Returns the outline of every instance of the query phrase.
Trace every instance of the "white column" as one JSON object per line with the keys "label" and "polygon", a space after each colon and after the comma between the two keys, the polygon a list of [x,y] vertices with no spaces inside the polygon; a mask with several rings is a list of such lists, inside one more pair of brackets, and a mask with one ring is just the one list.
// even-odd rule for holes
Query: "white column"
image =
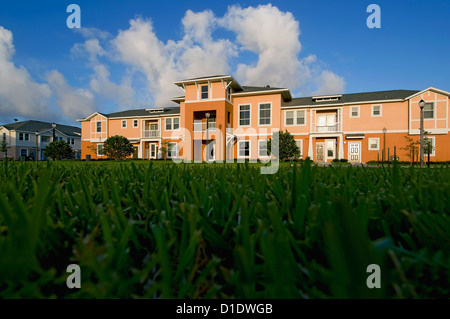
{"label": "white column", "polygon": [[312,161],[313,159],[313,146],[312,143],[313,145],[312,141],[313,141],[311,134],[309,137],[309,141],[308,156]]}
{"label": "white column", "polygon": [[143,157],[143,142],[144,141],[140,140],[140,146],[138,152],[138,158],[142,159]]}
{"label": "white column", "polygon": [[344,157],[344,152],[343,139],[343,135],[342,133],[339,137],[339,149],[338,153],[339,159],[343,159]]}

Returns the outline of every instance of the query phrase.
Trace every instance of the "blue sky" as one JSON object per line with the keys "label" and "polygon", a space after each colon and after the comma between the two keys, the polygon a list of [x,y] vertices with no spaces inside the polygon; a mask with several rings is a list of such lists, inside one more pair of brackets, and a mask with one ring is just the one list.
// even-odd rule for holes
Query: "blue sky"
{"label": "blue sky", "polygon": [[[225,73],[234,75],[242,85],[269,85],[288,87],[295,96],[335,93],[347,93],[397,89],[423,89],[431,86],[450,91],[450,65],[448,58],[450,51],[450,24],[448,20],[450,1],[439,0],[429,1],[349,1],[245,1],[237,2],[199,1],[165,1],[47,0],[43,1],[2,1],[0,7],[0,123],[9,123],[15,118],[22,120],[34,118],[76,125],[75,119],[89,115],[93,111],[111,112],[131,108],[173,106],[170,97],[182,94],[172,81],[196,76]],[[77,3],[81,9],[81,29],[77,30],[66,28],[67,5]],[[381,29],[368,29],[366,7],[373,2],[381,7]]]}

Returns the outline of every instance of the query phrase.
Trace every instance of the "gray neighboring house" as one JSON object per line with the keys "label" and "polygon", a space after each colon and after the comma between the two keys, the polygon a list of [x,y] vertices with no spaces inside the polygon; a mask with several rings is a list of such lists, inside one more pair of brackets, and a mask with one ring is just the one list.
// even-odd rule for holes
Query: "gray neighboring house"
{"label": "gray neighboring house", "polygon": [[[37,156],[38,160],[46,160],[43,150],[53,139],[53,123],[42,122],[42,121],[30,120],[1,125],[0,128],[0,142],[5,138],[8,145],[7,156],[19,160],[21,156],[29,156],[35,159],[37,147]],[[75,152],[75,158],[80,159],[81,157],[81,128],[67,125],[56,124],[55,131],[56,140],[63,140],[69,143],[69,144]],[[4,159],[4,153],[0,151],[0,159]]]}

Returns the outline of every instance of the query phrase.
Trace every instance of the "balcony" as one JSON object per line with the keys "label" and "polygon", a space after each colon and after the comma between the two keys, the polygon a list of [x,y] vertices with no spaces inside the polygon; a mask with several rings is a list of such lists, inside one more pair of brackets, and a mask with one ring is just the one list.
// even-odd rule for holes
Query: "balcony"
{"label": "balcony", "polygon": [[341,128],[340,127],[340,123],[336,123],[332,124],[320,125],[315,124],[314,126],[315,126],[314,132],[319,133],[336,132],[340,132]]}
{"label": "balcony", "polygon": [[[199,121],[195,121],[193,124],[194,132],[206,132],[207,129],[206,124],[206,120],[205,122]],[[216,131],[216,121],[208,121],[208,131],[211,132]]]}
{"label": "balcony", "polygon": [[160,136],[160,131],[158,130],[143,130],[141,136],[143,138],[159,138]]}

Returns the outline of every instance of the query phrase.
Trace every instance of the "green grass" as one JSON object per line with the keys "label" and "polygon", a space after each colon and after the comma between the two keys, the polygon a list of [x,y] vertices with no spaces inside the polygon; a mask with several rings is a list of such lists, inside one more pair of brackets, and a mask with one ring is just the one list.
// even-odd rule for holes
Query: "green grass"
{"label": "green grass", "polygon": [[[388,167],[316,167],[308,163],[282,165],[276,175],[260,175],[260,165],[242,164],[182,164],[137,162],[64,162],[32,163],[0,162],[0,298],[450,298],[450,264],[450,170],[444,167],[431,169]],[[66,286],[66,267],[73,262],[81,267],[81,289],[70,290]],[[366,284],[368,264],[380,264],[382,289],[368,289]]]}

